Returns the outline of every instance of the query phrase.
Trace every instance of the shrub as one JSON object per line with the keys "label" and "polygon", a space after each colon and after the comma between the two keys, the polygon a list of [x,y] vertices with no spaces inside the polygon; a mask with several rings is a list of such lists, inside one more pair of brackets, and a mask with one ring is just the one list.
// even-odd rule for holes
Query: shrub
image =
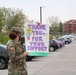
{"label": "shrub", "polygon": [[51,34],[49,34],[49,40],[52,40],[53,39],[53,35]]}
{"label": "shrub", "polygon": [[0,42],[1,44],[5,44],[6,45],[9,39],[9,37],[8,36],[3,34],[2,32],[0,35]]}

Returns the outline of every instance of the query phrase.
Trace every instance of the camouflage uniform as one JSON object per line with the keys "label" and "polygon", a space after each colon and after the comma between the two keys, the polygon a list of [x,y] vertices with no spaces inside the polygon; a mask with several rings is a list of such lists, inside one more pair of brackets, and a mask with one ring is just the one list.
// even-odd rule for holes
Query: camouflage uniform
{"label": "camouflage uniform", "polygon": [[[29,75],[27,74],[26,65],[26,60],[24,55],[23,57],[24,49],[22,45],[21,47],[21,45],[18,41],[14,41],[10,40],[7,46],[9,55],[9,59],[8,68],[8,75]],[[14,50],[10,50],[10,48],[12,48],[13,46]]]}

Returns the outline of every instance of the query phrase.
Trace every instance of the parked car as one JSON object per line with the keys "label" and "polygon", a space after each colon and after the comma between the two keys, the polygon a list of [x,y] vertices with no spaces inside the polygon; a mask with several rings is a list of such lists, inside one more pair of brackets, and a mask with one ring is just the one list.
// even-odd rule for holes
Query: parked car
{"label": "parked car", "polygon": [[66,36],[61,36],[63,37],[58,38],[65,41],[65,44],[68,44],[72,42],[72,39],[71,38]]}
{"label": "parked car", "polygon": [[[7,49],[6,45],[4,45],[0,44],[0,69],[2,69],[7,68],[9,59]],[[31,61],[34,57],[35,56],[26,56],[26,61]]]}
{"label": "parked car", "polygon": [[7,67],[8,61],[8,54],[6,50],[6,46],[1,44],[0,45],[0,69],[3,69]]}
{"label": "parked car", "polygon": [[49,43],[49,52],[53,52],[54,51],[58,48],[59,48],[59,46],[58,42],[57,42],[54,40],[50,40]]}
{"label": "parked car", "polygon": [[59,46],[59,48],[63,46],[63,42],[58,39],[54,41],[58,42]]}
{"label": "parked car", "polygon": [[61,46],[64,46],[65,44],[65,40],[59,39],[56,40],[60,41]]}
{"label": "parked car", "polygon": [[75,36],[71,34],[67,35],[64,36],[66,36],[70,38],[71,38],[72,41],[75,40]]}

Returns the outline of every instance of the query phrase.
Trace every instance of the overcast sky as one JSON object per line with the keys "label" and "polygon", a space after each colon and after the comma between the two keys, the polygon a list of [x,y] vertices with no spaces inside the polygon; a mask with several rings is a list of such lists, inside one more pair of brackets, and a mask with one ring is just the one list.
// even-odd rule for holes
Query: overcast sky
{"label": "overcast sky", "polygon": [[42,16],[43,20],[42,18],[43,23],[46,23],[48,17],[55,16],[57,16],[59,19],[60,20],[63,22],[71,19],[76,19],[76,0],[0,0],[0,7],[4,7],[9,8],[10,7],[11,8],[15,8],[22,9],[26,16],[28,16],[28,19],[32,20],[30,19],[32,19],[36,21],[39,21],[40,19],[40,6],[44,6],[42,9],[42,13],[43,15]]}

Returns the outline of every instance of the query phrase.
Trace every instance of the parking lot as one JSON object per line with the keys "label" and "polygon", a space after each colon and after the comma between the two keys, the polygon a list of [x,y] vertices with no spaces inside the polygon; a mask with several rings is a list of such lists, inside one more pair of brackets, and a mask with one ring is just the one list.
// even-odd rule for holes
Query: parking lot
{"label": "parking lot", "polygon": [[[61,48],[56,50],[57,51],[51,52],[49,52],[49,56],[45,57],[37,57],[33,59],[31,60],[33,61],[28,61],[27,64],[28,75],[76,75],[76,48],[75,50],[76,46],[76,41],[74,41],[68,45],[65,45],[65,46]],[[6,69],[4,70],[0,70],[0,75],[8,75],[8,70]]]}

